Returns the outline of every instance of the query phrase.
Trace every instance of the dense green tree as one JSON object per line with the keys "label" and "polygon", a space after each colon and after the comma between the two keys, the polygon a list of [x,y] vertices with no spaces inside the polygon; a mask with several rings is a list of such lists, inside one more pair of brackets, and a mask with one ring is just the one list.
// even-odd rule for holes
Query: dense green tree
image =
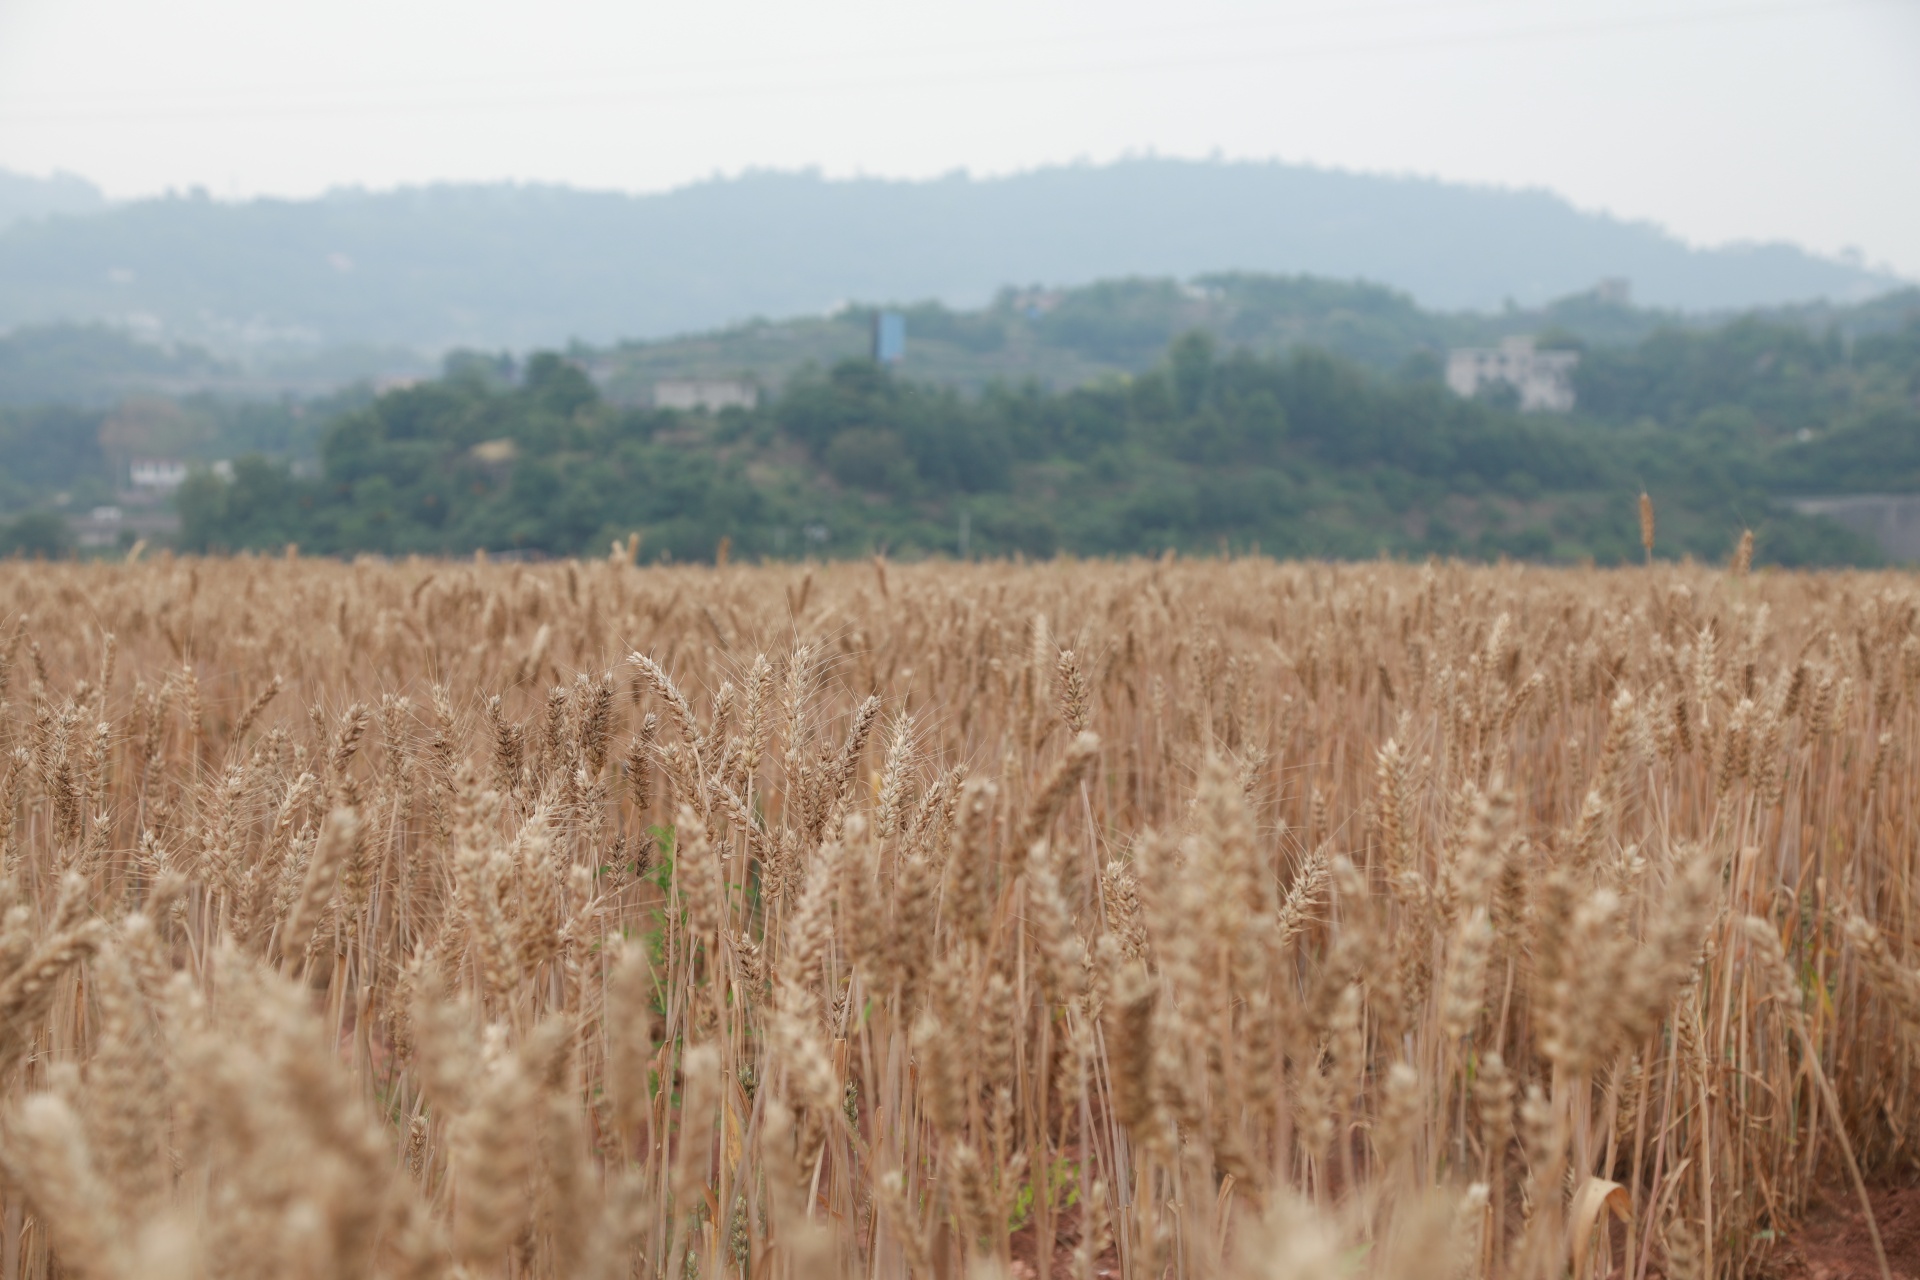
{"label": "dense green tree", "polygon": [[[1197,330],[1175,338],[1160,366],[1136,377],[1055,393],[1031,385],[995,388],[976,398],[914,382],[862,360],[803,375],[764,409],[716,415],[615,409],[571,360],[543,352],[514,372],[491,360],[452,361],[444,378],[391,392],[336,418],[321,438],[322,474],[306,481],[260,458],[242,459],[230,480],[198,474],[180,495],[187,545],[199,548],[273,547],[292,540],[313,551],[595,553],[629,530],[643,532],[648,555],[705,559],[725,537],[739,554],[849,553],[884,546],[899,553],[955,551],[964,509],[972,551],[992,554],[1120,553],[1258,545],[1278,553],[1360,556],[1389,552],[1631,560],[1638,551],[1629,513],[1643,484],[1684,513],[1663,521],[1662,550],[1723,555],[1745,522],[1769,521],[1762,555],[1807,562],[1872,556],[1855,538],[1772,509],[1766,490],[1778,469],[1746,442],[1754,411],[1736,403],[1697,413],[1685,431],[1630,426],[1600,437],[1592,427],[1459,399],[1431,380],[1386,377],[1329,354],[1304,349],[1275,359],[1222,350]],[[1875,420],[1859,425],[1857,455],[1903,426]]]}
{"label": "dense green tree", "polygon": [[29,557],[56,558],[73,549],[73,539],[66,521],[55,512],[44,510],[26,512],[10,521],[0,522],[0,557],[17,555]]}

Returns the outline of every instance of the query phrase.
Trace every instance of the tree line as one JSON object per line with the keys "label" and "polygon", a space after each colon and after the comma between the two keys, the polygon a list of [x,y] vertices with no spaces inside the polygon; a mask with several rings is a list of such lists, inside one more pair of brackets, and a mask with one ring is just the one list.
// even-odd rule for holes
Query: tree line
{"label": "tree line", "polygon": [[[1840,475],[1878,434],[1920,431],[1896,394],[1859,415],[1827,405],[1833,428],[1809,451],[1773,420],[1779,411],[1739,377],[1695,403],[1689,389],[1722,374],[1683,339],[1653,349],[1667,373],[1615,368],[1597,351],[1590,365],[1620,403],[1663,395],[1671,412],[1555,419],[1451,395],[1425,367],[1387,373],[1311,348],[1267,357],[1223,349],[1207,332],[1181,334],[1148,371],[1066,391],[1003,384],[971,397],[856,360],[805,372],[760,408],[709,415],[611,405],[582,368],[556,352],[534,355],[522,367],[469,357],[450,359],[443,377],[386,393],[334,419],[320,434],[318,475],[303,478],[265,455],[236,459],[231,479],[198,473],[179,494],[184,545],[197,550],[277,549],[291,542],[315,553],[583,555],[638,532],[644,558],[711,559],[724,544],[732,555],[957,554],[1109,554],[1253,547],[1279,554],[1347,556],[1441,554],[1620,563],[1641,555],[1633,498],[1646,487],[1663,499],[1662,552],[1721,555],[1746,525],[1760,528],[1763,558],[1790,564],[1872,560],[1873,550],[1836,528],[1777,509],[1770,494],[1788,480]],[[1887,338],[1893,366],[1920,350],[1917,329]],[[1814,339],[1804,362],[1782,376],[1805,383],[1824,350]]]}

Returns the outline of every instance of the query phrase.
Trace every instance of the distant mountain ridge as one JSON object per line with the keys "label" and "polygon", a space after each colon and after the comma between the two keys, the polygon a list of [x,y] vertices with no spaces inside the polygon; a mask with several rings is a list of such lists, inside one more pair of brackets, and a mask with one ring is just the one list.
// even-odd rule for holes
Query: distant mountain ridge
{"label": "distant mountain ridge", "polygon": [[1726,310],[1818,299],[1853,302],[1900,286],[1898,279],[1782,244],[1696,250],[1655,227],[1582,211],[1555,195],[1265,163],[1138,159],[1106,165],[1054,167],[998,179],[830,180],[813,173],[760,172],[641,197],[550,186],[442,185],[379,193],[339,191],[317,199],[216,202],[201,194],[8,217],[7,181],[0,181],[0,328],[63,321],[127,323],[227,353],[369,342],[435,350],[464,345],[523,349],[578,339],[598,343],[710,329],[755,316],[817,314],[848,298],[980,305],[1009,280],[1063,286],[1126,275],[1192,276],[1221,271],[1285,272],[1381,282],[1447,311],[1537,305],[1613,276],[1631,281],[1636,303],[1691,311]]}
{"label": "distant mountain ridge", "polygon": [[94,214],[108,209],[108,201],[96,186],[72,174],[58,173],[42,178],[0,170],[0,229],[19,221],[53,215]]}

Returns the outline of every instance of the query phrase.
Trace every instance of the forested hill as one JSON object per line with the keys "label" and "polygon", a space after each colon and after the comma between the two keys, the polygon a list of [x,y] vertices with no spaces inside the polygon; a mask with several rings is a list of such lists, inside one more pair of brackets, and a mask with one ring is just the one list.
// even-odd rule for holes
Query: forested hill
{"label": "forested hill", "polygon": [[[1541,306],[1485,313],[1430,311],[1404,292],[1365,282],[1235,272],[1179,280],[1135,277],[1064,289],[1004,289],[987,307],[960,311],[929,302],[903,308],[908,340],[903,372],[914,379],[976,392],[994,383],[1034,382],[1057,391],[1146,370],[1184,331],[1206,330],[1225,346],[1271,357],[1310,347],[1325,350],[1385,374],[1437,368],[1451,347],[1491,345],[1516,334],[1593,353],[1592,369],[1632,367],[1644,378],[1674,359],[1712,363],[1717,381],[1690,388],[1694,397],[1732,395],[1745,365],[1768,356],[1767,366],[1752,371],[1756,386],[1801,377],[1815,348],[1821,368],[1838,364],[1846,343],[1901,331],[1920,313],[1920,289],[1906,289],[1847,306],[1820,302],[1717,317],[1636,305],[1604,289],[1587,288]],[[645,403],[658,380],[690,377],[747,378],[775,390],[809,365],[824,367],[868,352],[874,307],[857,304],[829,316],[751,323],[656,341],[570,349],[616,402]],[[1639,402],[1597,381],[1588,389],[1612,414],[1640,414]],[[1662,385],[1677,386],[1675,370],[1657,374]]]}
{"label": "forested hill", "polygon": [[[1062,392],[996,386],[977,398],[897,377],[863,360],[804,375],[759,410],[693,414],[613,407],[578,366],[549,352],[512,377],[496,361],[457,360],[443,378],[386,394],[334,420],[322,437],[320,475],[306,479],[261,456],[238,459],[231,481],[202,472],[179,495],[189,548],[270,550],[295,542],[310,552],[603,554],[611,543],[638,533],[642,559],[864,554],[1094,554],[1255,548],[1282,555],[1454,554],[1623,563],[1641,556],[1635,499],[1644,486],[1659,506],[1659,553],[1724,557],[1746,526],[1757,530],[1761,563],[1873,563],[1874,549],[1835,526],[1778,509],[1769,496],[1797,466],[1803,478],[1849,458],[1875,433],[1920,440],[1920,415],[1898,370],[1920,368],[1920,328],[1863,344],[1849,357],[1889,371],[1861,405],[1834,413],[1820,438],[1800,443],[1765,399],[1696,412],[1675,392],[1711,383],[1714,353],[1682,339],[1664,357],[1670,376],[1636,403],[1671,403],[1673,421],[1563,422],[1453,395],[1429,375],[1380,375],[1323,351],[1227,355],[1203,332],[1182,336],[1149,373]],[[1829,360],[1817,342],[1804,360]]]}
{"label": "forested hill", "polygon": [[[1638,549],[1631,501],[1644,484],[1662,505],[1660,551],[1715,555],[1747,524],[1762,534],[1762,561],[1872,560],[1871,548],[1776,508],[1791,495],[1920,492],[1920,294],[1891,295],[1874,303],[1688,324],[1587,296],[1500,320],[1579,351],[1576,413],[1565,419],[1517,414],[1499,398],[1461,402],[1439,384],[1439,351],[1498,332],[1489,317],[1437,316],[1374,286],[1239,276],[1200,283],[1114,282],[1056,296],[1046,311],[1006,303],[972,314],[915,308],[908,364],[891,374],[844,355],[860,349],[858,312],[780,337],[745,331],[665,346],[513,358],[456,353],[441,377],[381,395],[365,385],[326,398],[247,401],[207,395],[111,397],[113,387],[231,375],[203,351],[150,349],[103,330],[38,331],[0,340],[0,392],[91,377],[103,393],[89,405],[0,407],[0,521],[49,506],[73,514],[121,501],[131,457],[236,460],[233,486],[206,475],[184,494],[191,546],[395,551],[582,553],[637,529],[651,555],[710,558],[725,537],[740,554],[958,551],[964,515],[970,551],[1131,551],[1235,545],[1342,555],[1435,552],[1617,561]],[[738,355],[783,349],[758,411],[711,416],[634,408],[626,396],[662,372],[721,371]],[[40,537],[0,539],[0,547],[58,550],[58,519]]]}
{"label": "forested hill", "polygon": [[516,348],[680,334],[762,316],[822,314],[844,299],[934,299],[951,306],[980,306],[1008,281],[1060,286],[1131,274],[1183,277],[1222,271],[1298,273],[1378,281],[1435,308],[1535,306],[1611,277],[1627,278],[1647,304],[1700,311],[1815,299],[1858,300],[1902,282],[1781,244],[1696,250],[1655,227],[1579,210],[1555,195],[1265,163],[1139,159],[1101,166],[1065,166],[996,179],[829,180],[812,173],[753,173],[648,196],[524,186],[439,186],[380,193],[340,191],[318,199],[219,202],[198,194],[109,206],[97,212],[24,217],[0,229],[0,327],[147,317],[171,340],[201,342],[228,356],[242,349],[363,343],[439,350],[458,344]]}
{"label": "forested hill", "polygon": [[[909,342],[902,372],[913,380],[977,392],[995,383],[1034,383],[1059,391],[1149,369],[1181,332],[1204,329],[1226,346],[1270,357],[1318,347],[1385,374],[1436,367],[1450,347],[1490,345],[1515,334],[1608,354],[1604,364],[1651,368],[1683,346],[1713,353],[1720,382],[1688,394],[1724,395],[1738,369],[1726,362],[1752,361],[1777,348],[1788,361],[1760,381],[1798,375],[1803,347],[1838,354],[1850,341],[1899,332],[1920,309],[1920,289],[1910,288],[1853,304],[1801,303],[1728,318],[1638,305],[1611,290],[1588,288],[1537,307],[1463,313],[1428,310],[1403,291],[1365,282],[1234,272],[1185,279],[1134,277],[1059,289],[1005,287],[981,309],[955,309],[928,301],[904,307]],[[442,360],[417,351],[369,348],[295,349],[272,359],[230,360],[194,343],[156,342],[149,333],[96,324],[62,324],[0,332],[0,405],[109,406],[132,395],[209,393],[226,401],[324,396],[360,381],[388,383],[430,375]],[[753,322],[653,341],[566,347],[615,403],[647,404],[658,380],[746,377],[773,391],[810,365],[824,368],[868,353],[874,306],[853,303],[829,315]],[[1593,388],[1610,412],[1640,412],[1616,393]]]}

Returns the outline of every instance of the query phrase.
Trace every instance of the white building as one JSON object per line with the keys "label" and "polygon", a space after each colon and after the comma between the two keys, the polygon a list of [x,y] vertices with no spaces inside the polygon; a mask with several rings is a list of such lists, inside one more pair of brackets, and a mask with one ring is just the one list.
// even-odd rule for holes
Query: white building
{"label": "white building", "polygon": [[703,379],[674,379],[654,383],[652,399],[655,408],[694,411],[716,412],[728,408],[754,409],[758,404],[759,390],[753,382],[742,380]]}
{"label": "white building", "polygon": [[85,518],[70,519],[69,523],[75,534],[78,545],[86,547],[107,547],[115,544],[123,524],[123,512],[119,506],[95,506]]}
{"label": "white building", "polygon": [[164,459],[140,459],[132,462],[130,469],[130,484],[135,489],[171,490],[178,488],[188,476],[188,465],[183,461]]}
{"label": "white building", "polygon": [[1497,348],[1454,349],[1449,354],[1446,372],[1447,386],[1463,397],[1471,397],[1492,384],[1504,384],[1515,388],[1522,411],[1571,412],[1576,401],[1571,376],[1580,359],[1576,351],[1538,350],[1532,337],[1506,337]]}

